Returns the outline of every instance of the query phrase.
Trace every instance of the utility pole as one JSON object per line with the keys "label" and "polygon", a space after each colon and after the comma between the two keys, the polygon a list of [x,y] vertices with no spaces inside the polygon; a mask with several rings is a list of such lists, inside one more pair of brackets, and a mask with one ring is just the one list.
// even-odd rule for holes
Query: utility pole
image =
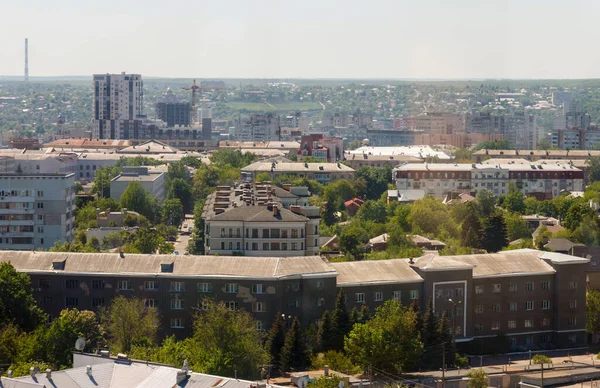
{"label": "utility pole", "polygon": [[442,388],[445,388],[445,342],[443,342],[442,345]]}
{"label": "utility pole", "polygon": [[544,363],[542,360],[541,367],[541,387],[539,388],[544,388]]}

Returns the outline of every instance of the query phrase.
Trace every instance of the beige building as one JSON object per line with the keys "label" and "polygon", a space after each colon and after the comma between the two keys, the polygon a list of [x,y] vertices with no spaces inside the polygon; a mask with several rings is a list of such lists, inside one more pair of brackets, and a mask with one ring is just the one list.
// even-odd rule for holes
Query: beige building
{"label": "beige building", "polygon": [[428,113],[415,117],[415,126],[417,131],[422,131],[426,134],[439,135],[450,135],[456,133],[461,133],[465,132],[465,123],[464,116],[456,113],[442,112],[428,112]]}
{"label": "beige building", "polygon": [[315,180],[320,183],[324,184],[341,179],[353,179],[355,175],[355,170],[341,163],[305,163],[297,162],[291,163],[279,162],[257,162],[241,169],[242,180],[248,177],[254,180],[256,176],[262,173],[268,173],[273,181],[277,176],[289,175],[298,176],[308,179]]}

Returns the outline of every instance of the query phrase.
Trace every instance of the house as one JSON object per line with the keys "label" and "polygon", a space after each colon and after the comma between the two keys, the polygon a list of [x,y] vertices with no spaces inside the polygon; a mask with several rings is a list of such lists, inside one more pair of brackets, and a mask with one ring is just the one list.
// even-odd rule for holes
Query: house
{"label": "house", "polygon": [[344,206],[350,216],[354,216],[357,212],[360,207],[364,204],[364,200],[359,198],[354,198],[352,199],[344,202]]}
{"label": "house", "polygon": [[550,240],[547,244],[544,245],[544,248],[551,250],[558,253],[569,254],[570,251],[576,247],[585,247],[585,244],[575,243],[565,238],[555,238]]}

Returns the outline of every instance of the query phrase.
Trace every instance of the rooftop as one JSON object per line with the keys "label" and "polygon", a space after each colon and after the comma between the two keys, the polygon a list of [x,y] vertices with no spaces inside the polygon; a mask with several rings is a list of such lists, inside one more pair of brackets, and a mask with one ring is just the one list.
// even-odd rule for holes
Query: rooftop
{"label": "rooftop", "polygon": [[518,171],[526,171],[526,172],[539,170],[544,171],[562,171],[566,170],[573,171],[582,171],[570,164],[544,163],[539,161],[526,164],[493,164],[471,163],[462,163],[458,164],[446,163],[410,163],[398,166],[393,171],[461,171],[484,170],[495,170]]}
{"label": "rooftop", "polygon": [[236,207],[222,213],[210,217],[210,221],[235,221],[258,222],[304,222],[308,220],[308,218],[302,215],[293,212],[285,208],[279,207],[275,210],[270,206],[263,206],[258,205],[254,206],[246,206]]}
{"label": "rooftop", "polygon": [[363,285],[371,283],[407,283],[422,282],[423,280],[409,265],[407,261],[403,259],[394,259],[390,260],[368,261],[341,262],[329,264],[338,272],[337,282],[338,286],[350,286]]}
{"label": "rooftop", "polygon": [[590,156],[600,156],[600,151],[592,150],[502,150],[482,149],[473,153],[474,156],[489,156],[493,157],[502,156],[519,156],[524,157],[535,156],[549,158],[565,158],[573,157],[586,158]]}
{"label": "rooftop", "polygon": [[262,148],[267,149],[296,150],[300,148],[300,143],[293,141],[279,141],[257,142],[228,141],[223,141],[219,142],[219,148],[230,148],[251,149],[255,149]]}
{"label": "rooftop", "polygon": [[272,171],[296,173],[299,172],[314,172],[318,173],[331,172],[356,172],[352,168],[340,163],[310,163],[294,162],[290,163],[278,162],[256,162],[241,169],[242,172],[268,172]]}
{"label": "rooftop", "polygon": [[544,246],[545,248],[550,249],[554,251],[568,251],[575,246],[585,246],[585,244],[575,243],[565,238],[553,238]]}
{"label": "rooftop", "polygon": [[427,157],[432,157],[437,156],[438,158],[447,160],[452,158],[450,156],[442,151],[433,148],[427,145],[415,145],[413,146],[391,146],[387,147],[385,146],[381,147],[365,146],[360,147],[355,150],[352,150],[347,153],[352,154],[382,155],[388,156],[393,155],[409,155],[420,159],[424,159]]}
{"label": "rooftop", "polygon": [[66,139],[60,139],[44,144],[45,147],[63,147],[67,146],[69,147],[90,148],[109,148],[122,149],[131,146],[131,141],[129,140],[93,139],[95,140],[84,138],[70,138]]}

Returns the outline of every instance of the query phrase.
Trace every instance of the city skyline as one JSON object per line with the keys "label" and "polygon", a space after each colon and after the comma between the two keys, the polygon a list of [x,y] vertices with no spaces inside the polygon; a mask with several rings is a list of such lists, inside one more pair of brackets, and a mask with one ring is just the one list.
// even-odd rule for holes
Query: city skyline
{"label": "city skyline", "polygon": [[[581,0],[568,5],[574,9],[587,9],[575,18],[564,18],[565,4],[557,1],[495,1],[483,3],[467,0],[449,3],[438,1],[409,2],[381,1],[374,5],[354,1],[345,3],[343,8],[333,1],[305,1],[301,3],[266,1],[236,1],[235,5],[184,0],[165,4],[154,0],[145,2],[143,8],[131,1],[125,3],[109,0],[100,9],[83,2],[64,0],[50,4],[37,0],[30,3],[12,3],[4,6],[5,14],[11,16],[0,26],[3,60],[0,64],[0,75],[22,77],[24,62],[24,38],[29,38],[29,58],[30,76],[83,76],[87,74],[128,71],[150,77],[189,78],[308,78],[387,79],[600,78],[600,55],[590,50],[589,42],[596,41],[600,33],[592,28],[594,11],[599,11],[600,4]],[[556,52],[577,52],[576,59]]]}

